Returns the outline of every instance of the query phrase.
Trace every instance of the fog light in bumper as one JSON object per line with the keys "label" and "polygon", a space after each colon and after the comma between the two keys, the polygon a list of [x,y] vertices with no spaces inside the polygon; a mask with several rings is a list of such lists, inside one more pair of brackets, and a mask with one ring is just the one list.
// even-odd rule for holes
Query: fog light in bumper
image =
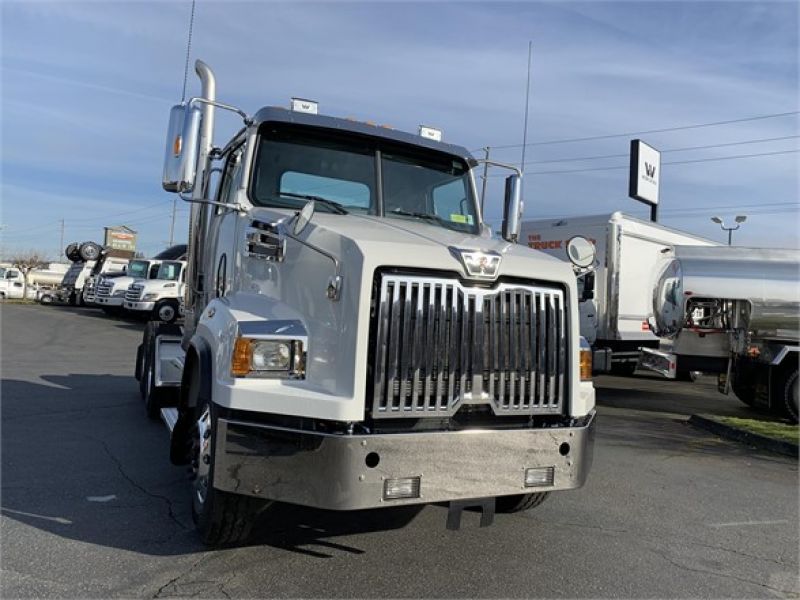
{"label": "fog light in bumper", "polygon": [[386,500],[409,498],[420,498],[420,491],[421,477],[410,477],[408,478],[385,479],[384,483],[383,498]]}
{"label": "fog light in bumper", "polygon": [[554,467],[550,466],[551,467],[545,467],[529,468],[525,470],[525,479],[524,483],[525,487],[535,487],[552,486],[554,482]]}

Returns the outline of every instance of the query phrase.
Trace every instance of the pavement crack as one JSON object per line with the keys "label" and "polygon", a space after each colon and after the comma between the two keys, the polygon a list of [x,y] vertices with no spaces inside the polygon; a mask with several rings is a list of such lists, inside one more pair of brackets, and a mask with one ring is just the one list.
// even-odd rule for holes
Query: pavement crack
{"label": "pavement crack", "polygon": [[701,543],[693,540],[688,543],[699,547],[723,551],[742,556],[748,558],[772,563],[786,567],[795,567],[796,565],[752,554],[724,546],[720,546]]}
{"label": "pavement crack", "polygon": [[175,514],[172,501],[169,497],[159,494],[153,493],[138,483],[126,473],[120,460],[112,452],[105,441],[94,438],[92,438],[103,446],[106,453],[116,466],[118,471],[123,478],[133,487],[149,497],[163,501],[166,505],[169,518],[180,528],[185,530],[189,528],[179,520]]}
{"label": "pavement crack", "polygon": [[694,568],[678,562],[670,557],[665,551],[658,550],[654,548],[650,548],[651,552],[659,556],[674,566],[680,569],[696,573],[711,575],[723,578],[736,580],[745,583],[758,586],[780,594],[795,594],[797,590],[786,590],[770,586],[761,582],[745,578],[730,574],[707,569]]}
{"label": "pavement crack", "polygon": [[155,599],[163,597],[162,594],[164,594],[169,587],[175,585],[178,581],[187,576],[203,562],[206,558],[206,556],[202,556],[199,560],[196,561],[187,569],[161,586],[151,598]]}

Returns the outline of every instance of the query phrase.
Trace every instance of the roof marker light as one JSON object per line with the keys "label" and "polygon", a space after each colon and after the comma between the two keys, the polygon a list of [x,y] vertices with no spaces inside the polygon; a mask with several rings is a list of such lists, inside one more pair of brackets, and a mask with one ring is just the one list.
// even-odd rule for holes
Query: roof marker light
{"label": "roof marker light", "polygon": [[306,99],[292,97],[291,101],[291,109],[292,111],[310,114],[318,114],[318,102]]}
{"label": "roof marker light", "polygon": [[442,132],[441,130],[423,125],[420,125],[419,130],[419,134],[421,137],[441,142],[442,138]]}

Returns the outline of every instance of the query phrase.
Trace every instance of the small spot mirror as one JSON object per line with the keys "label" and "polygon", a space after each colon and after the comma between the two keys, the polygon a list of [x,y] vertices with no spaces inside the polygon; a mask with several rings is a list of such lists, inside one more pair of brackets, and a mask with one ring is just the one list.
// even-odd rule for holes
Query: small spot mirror
{"label": "small spot mirror", "polygon": [[315,204],[313,200],[309,200],[300,211],[296,214],[293,226],[293,235],[299,235],[304,230],[313,217],[315,210]]}
{"label": "small spot mirror", "polygon": [[580,268],[588,268],[593,265],[596,257],[596,250],[593,243],[583,236],[575,236],[568,241],[567,246],[567,255],[570,261],[576,266]]}

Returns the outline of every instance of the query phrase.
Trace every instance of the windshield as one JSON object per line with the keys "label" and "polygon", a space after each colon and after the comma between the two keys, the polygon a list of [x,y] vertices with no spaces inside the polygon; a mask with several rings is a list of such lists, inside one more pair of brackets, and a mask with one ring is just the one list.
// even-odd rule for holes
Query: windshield
{"label": "windshield", "polygon": [[148,261],[140,260],[132,260],[129,264],[127,272],[127,275],[134,278],[146,278],[148,273],[149,263]]}
{"label": "windshield", "polygon": [[161,263],[158,272],[157,279],[175,281],[179,279],[182,267],[182,263],[169,261]]}
{"label": "windshield", "polygon": [[[462,158],[444,153],[377,139],[282,124],[271,124],[262,131],[253,179],[251,198],[256,205],[300,209],[309,199],[315,200],[317,210],[336,213],[352,212],[404,219],[418,220],[460,231],[477,233],[478,222],[468,165]],[[378,171],[383,185],[378,189]]]}

